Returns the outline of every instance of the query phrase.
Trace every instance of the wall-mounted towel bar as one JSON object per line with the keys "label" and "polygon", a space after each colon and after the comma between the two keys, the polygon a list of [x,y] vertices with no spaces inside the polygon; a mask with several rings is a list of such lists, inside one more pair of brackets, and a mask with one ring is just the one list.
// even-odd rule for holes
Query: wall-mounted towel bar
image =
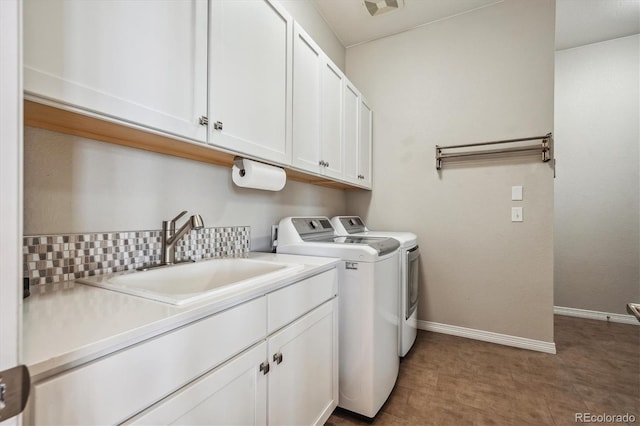
{"label": "wall-mounted towel bar", "polygon": [[[552,133],[549,133],[544,136],[539,136],[524,138],[496,141],[459,145],[441,146],[435,145],[436,155],[436,169],[441,170],[443,163],[446,159],[455,158],[497,154],[521,152],[540,152],[542,161],[547,162],[553,159],[553,140]],[[494,149],[477,150],[467,151],[455,151],[462,148],[488,146],[499,144],[513,144],[511,146]],[[519,143],[523,142],[534,141],[540,139],[542,143],[523,145]],[[455,150],[452,152],[443,152],[443,150]]]}

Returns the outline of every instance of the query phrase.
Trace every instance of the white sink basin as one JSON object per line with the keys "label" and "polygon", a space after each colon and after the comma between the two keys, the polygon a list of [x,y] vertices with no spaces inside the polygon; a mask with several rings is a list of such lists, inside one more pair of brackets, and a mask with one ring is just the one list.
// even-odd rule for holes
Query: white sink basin
{"label": "white sink basin", "polygon": [[240,291],[257,284],[302,270],[305,265],[240,258],[205,260],[193,263],[188,263],[142,271],[129,271],[77,279],[77,282],[142,297],[175,305],[183,305],[216,295],[221,295],[236,291]]}

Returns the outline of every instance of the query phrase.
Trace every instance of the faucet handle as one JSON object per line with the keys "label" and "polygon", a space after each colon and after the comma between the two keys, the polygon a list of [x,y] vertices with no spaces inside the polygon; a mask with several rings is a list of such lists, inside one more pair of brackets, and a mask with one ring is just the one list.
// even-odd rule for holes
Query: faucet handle
{"label": "faucet handle", "polygon": [[168,231],[172,234],[175,232],[175,222],[187,213],[186,209],[185,211],[183,211],[174,218],[168,221],[163,221],[163,230]]}
{"label": "faucet handle", "polygon": [[174,218],[169,222],[175,222],[179,219],[186,214],[187,214],[187,211],[185,210],[180,213]]}

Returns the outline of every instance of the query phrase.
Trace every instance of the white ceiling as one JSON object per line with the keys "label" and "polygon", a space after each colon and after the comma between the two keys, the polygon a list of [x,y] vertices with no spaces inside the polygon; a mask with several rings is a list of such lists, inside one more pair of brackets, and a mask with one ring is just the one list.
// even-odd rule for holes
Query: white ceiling
{"label": "white ceiling", "polygon": [[[363,0],[313,0],[314,4],[345,47],[349,47],[362,43],[406,31],[419,26],[480,8],[494,5],[505,0],[405,0],[405,7],[388,13],[373,17],[367,13]],[[556,0],[556,50],[564,49],[625,36],[640,33],[640,0]]]}
{"label": "white ceiling", "polygon": [[640,33],[640,0],[556,0],[556,51]]}
{"label": "white ceiling", "polygon": [[344,46],[348,47],[412,29],[418,26],[489,5],[502,2],[504,0],[405,0],[403,8],[372,17],[367,11],[363,0],[313,0],[317,8]]}

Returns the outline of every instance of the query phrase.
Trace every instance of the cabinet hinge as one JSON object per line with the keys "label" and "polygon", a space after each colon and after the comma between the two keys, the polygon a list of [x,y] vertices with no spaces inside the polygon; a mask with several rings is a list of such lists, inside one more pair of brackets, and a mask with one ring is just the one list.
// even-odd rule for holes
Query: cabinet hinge
{"label": "cabinet hinge", "polygon": [[208,117],[204,116],[200,116],[199,119],[199,124],[203,126],[207,126],[208,124]]}
{"label": "cabinet hinge", "polygon": [[26,366],[22,365],[0,372],[0,422],[6,420],[19,414],[24,410],[30,391],[30,377],[29,372]]}
{"label": "cabinet hinge", "polygon": [[269,362],[264,362],[260,364],[259,371],[261,371],[264,375],[268,374],[270,370],[270,366]]}

